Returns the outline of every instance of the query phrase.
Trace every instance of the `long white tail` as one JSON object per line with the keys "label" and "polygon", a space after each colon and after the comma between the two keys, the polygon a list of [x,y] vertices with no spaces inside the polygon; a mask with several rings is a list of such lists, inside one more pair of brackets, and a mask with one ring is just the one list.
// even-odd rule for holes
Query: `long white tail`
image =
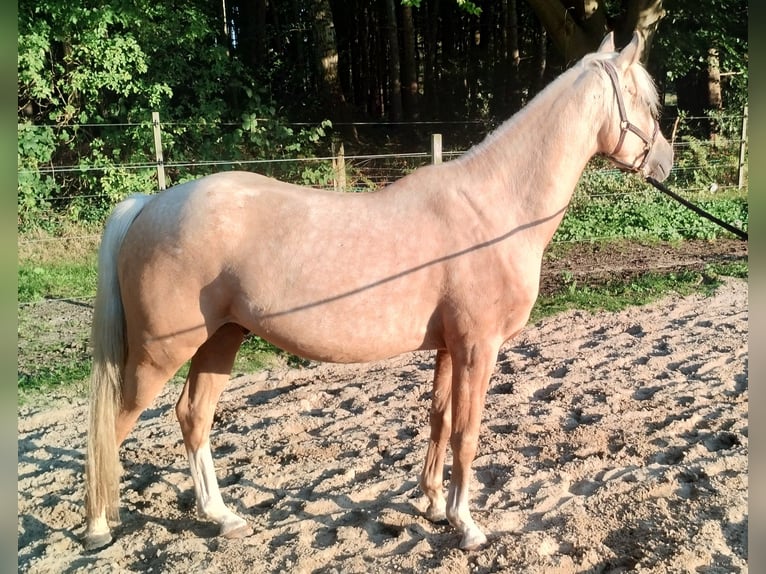
{"label": "long white tail", "polygon": [[93,361],[90,382],[90,401],[89,424],[86,464],[86,514],[89,521],[106,511],[108,520],[119,520],[119,485],[121,469],[119,462],[115,430],[115,418],[121,403],[123,373],[126,357],[125,322],[117,271],[118,253],[130,226],[152,196],[137,194],[126,199],[115,207],[106,224],[100,247],[98,261],[98,283],[92,321],[91,338]]}

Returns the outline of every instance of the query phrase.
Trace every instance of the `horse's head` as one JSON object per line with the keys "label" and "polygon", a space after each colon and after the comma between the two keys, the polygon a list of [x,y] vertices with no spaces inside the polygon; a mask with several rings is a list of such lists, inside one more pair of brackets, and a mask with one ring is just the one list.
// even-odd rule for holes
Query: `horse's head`
{"label": "horse's head", "polygon": [[[599,135],[599,150],[610,158],[620,168],[662,181],[668,176],[673,162],[672,147],[659,130],[658,116],[658,97],[653,81],[639,61],[644,45],[643,37],[636,32],[631,41],[623,50],[611,57],[600,60],[606,73],[608,83],[614,95],[611,99],[613,106],[607,106],[611,111]],[[600,54],[615,52],[613,34],[609,33],[602,42],[598,50]]]}

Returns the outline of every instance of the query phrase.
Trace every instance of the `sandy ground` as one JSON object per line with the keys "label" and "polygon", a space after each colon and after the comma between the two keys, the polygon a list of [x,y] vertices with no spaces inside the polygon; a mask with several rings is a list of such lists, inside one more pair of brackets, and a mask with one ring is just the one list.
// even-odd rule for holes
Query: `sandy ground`
{"label": "sandy ground", "polygon": [[122,522],[114,544],[94,554],[84,553],[78,540],[83,531],[83,458],[86,406],[82,400],[56,400],[53,405],[20,408],[18,424],[18,571],[48,573],[71,572],[286,572],[295,573],[442,572],[576,573],[587,572],[720,573],[747,572],[748,486],[748,283],[731,279],[712,296],[670,297],[650,306],[613,313],[570,312],[532,325],[501,351],[487,400],[479,452],[474,465],[472,513],[490,537],[487,546],[475,552],[457,551],[458,535],[450,526],[430,524],[422,515],[425,505],[417,483],[426,448],[433,354],[420,352],[369,365],[315,365],[300,369],[283,368],[233,379],[218,408],[211,440],[224,498],[255,527],[255,534],[243,540],[218,539],[215,526],[195,518],[192,484],[173,408],[180,387],[171,384],[139,423],[121,451],[124,469]]}

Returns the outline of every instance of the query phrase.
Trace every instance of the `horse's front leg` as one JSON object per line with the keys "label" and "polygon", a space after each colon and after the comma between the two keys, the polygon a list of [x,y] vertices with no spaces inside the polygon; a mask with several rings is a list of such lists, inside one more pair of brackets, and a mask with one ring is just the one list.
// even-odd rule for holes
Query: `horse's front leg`
{"label": "horse's front leg", "polygon": [[433,391],[430,415],[430,421],[431,433],[423,469],[420,478],[420,486],[429,501],[429,505],[426,511],[426,517],[433,522],[441,522],[446,520],[446,501],[443,489],[443,471],[446,449],[451,431],[451,404],[452,362],[449,353],[444,350],[439,350],[436,356]]}
{"label": "horse's front leg", "polygon": [[463,534],[459,547],[466,550],[476,549],[486,543],[487,538],[471,517],[469,506],[470,494],[471,465],[476,455],[482,415],[488,383],[497,358],[498,347],[488,343],[468,345],[458,351],[452,351],[453,368],[452,387],[452,422],[451,445],[453,452],[453,466],[447,501],[446,514],[450,523]]}
{"label": "horse's front leg", "polygon": [[243,518],[231,511],[224,503],[217,483],[209,439],[216,404],[227,382],[236,355],[244,336],[242,328],[234,324],[227,324],[222,327],[200,348],[192,359],[188,379],[176,406],[176,410],[188,456],[195,489],[198,514],[218,524],[221,535],[231,538],[238,538],[252,534],[252,529]]}

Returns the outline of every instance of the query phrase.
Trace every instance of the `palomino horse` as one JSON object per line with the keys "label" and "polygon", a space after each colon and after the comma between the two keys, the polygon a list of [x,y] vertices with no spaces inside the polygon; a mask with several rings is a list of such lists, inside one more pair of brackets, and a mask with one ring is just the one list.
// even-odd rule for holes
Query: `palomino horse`
{"label": "palomino horse", "polygon": [[[253,533],[247,522],[224,505],[217,483],[209,441],[215,406],[227,383],[236,353],[248,331],[300,356],[325,362],[367,362],[418,349],[436,350],[430,439],[419,483],[429,501],[427,517],[435,521],[446,519],[462,534],[460,548],[477,548],[488,540],[469,512],[469,485],[487,387],[501,345],[522,330],[537,296],[542,254],[564,215],[575,186],[589,158],[601,152],[625,169],[663,180],[672,166],[672,149],[657,127],[658,98],[651,78],[638,61],[644,44],[637,34],[621,52],[615,52],[611,33],[598,49],[563,74],[482,143],[455,161],[422,168],[375,193],[345,194],[300,187],[251,173],[226,172],[185,183],[153,196],[135,195],[118,205],[107,223],[99,255],[99,280],[92,330],[94,356],[87,461],[87,548],[94,549],[111,542],[109,522],[118,519],[120,469],[117,450],[138,419],[178,368],[191,358],[189,374],[176,407],[201,516],[218,524],[222,535],[235,538]],[[447,497],[442,490],[444,454],[449,441],[455,456]]]}

